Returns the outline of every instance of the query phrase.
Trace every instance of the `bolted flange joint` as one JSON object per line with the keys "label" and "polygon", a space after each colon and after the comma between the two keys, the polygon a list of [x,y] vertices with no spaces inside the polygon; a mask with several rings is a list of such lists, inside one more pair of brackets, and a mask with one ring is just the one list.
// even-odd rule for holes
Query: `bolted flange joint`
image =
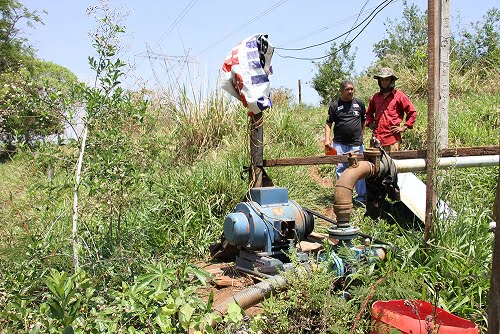
{"label": "bolted flange joint", "polygon": [[373,175],[377,175],[380,169],[380,165],[381,157],[382,154],[379,148],[366,148],[363,154],[364,154],[364,160],[370,162],[374,165],[375,169]]}
{"label": "bolted flange joint", "polygon": [[359,165],[358,160],[356,155],[350,152],[348,155],[348,166],[353,168],[357,168]]}

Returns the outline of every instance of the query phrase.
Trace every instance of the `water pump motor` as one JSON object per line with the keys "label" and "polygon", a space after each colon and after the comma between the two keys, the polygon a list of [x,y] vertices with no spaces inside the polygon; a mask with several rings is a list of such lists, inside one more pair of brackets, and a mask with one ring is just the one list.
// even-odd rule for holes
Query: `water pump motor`
{"label": "water pump motor", "polygon": [[[232,212],[226,216],[224,223],[224,236],[229,243],[239,248],[239,254],[236,259],[236,266],[248,270],[271,274],[275,273],[285,263],[290,262],[286,254],[290,249],[294,248],[296,244],[307,237],[314,229],[314,217],[294,201],[288,199],[288,189],[280,187],[261,187],[250,189],[247,202],[240,202]],[[307,261],[307,254],[298,252],[299,260]]]}

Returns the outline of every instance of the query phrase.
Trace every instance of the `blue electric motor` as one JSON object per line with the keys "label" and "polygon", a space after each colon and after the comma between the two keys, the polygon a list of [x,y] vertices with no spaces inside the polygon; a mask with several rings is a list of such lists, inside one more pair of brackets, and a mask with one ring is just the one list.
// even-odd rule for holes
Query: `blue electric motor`
{"label": "blue electric motor", "polygon": [[236,259],[236,265],[245,269],[270,273],[285,262],[289,262],[285,253],[295,246],[297,242],[305,239],[314,230],[314,219],[312,215],[303,209],[295,202],[288,199],[288,189],[279,187],[263,187],[259,188],[252,188],[249,193],[249,201],[239,203],[231,213],[226,216],[224,223],[224,236],[229,243],[239,248],[240,252]]}

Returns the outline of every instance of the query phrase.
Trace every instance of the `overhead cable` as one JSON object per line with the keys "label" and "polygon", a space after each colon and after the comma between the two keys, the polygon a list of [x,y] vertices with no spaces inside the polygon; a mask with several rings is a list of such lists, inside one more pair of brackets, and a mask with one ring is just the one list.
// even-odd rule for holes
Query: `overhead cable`
{"label": "overhead cable", "polygon": [[288,1],[289,0],[281,0],[281,1],[277,3],[271,7],[262,12],[249,21],[239,27],[219,40],[210,45],[198,53],[198,55],[200,55],[204,53],[208,50],[224,41],[225,40],[241,30],[245,27],[261,18],[264,15],[268,13]]}
{"label": "overhead cable", "polygon": [[[275,47],[275,50],[294,51],[299,51],[323,45],[334,41],[342,37],[343,36],[347,35],[359,27],[369,19],[370,19],[368,23],[370,23],[373,18],[384,8],[389,4],[393,2],[395,0],[385,0],[382,2],[372,10],[370,14],[361,22],[360,23],[349,30],[331,39],[315,44],[299,48],[289,48]],[[381,9],[378,8],[384,5]],[[363,29],[367,27],[365,25],[365,27]],[[378,11],[376,10],[379,9]]]}
{"label": "overhead cable", "polygon": [[199,0],[191,0],[173,22],[169,27],[166,32],[162,35],[156,45],[159,45],[168,35],[177,25],[187,14],[193,7],[198,1]]}
{"label": "overhead cable", "polygon": [[[352,30],[356,24],[360,17],[363,12],[364,8],[366,7],[369,1],[370,0],[366,0],[365,4],[362,7],[356,19],[351,28],[351,32]],[[344,43],[346,42],[349,35],[350,34],[347,34],[344,39],[344,40],[343,44]]]}
{"label": "overhead cable", "polygon": [[[167,30],[159,39],[153,47],[155,47],[161,44],[161,43],[169,34],[180,22],[187,14],[193,7],[198,1],[199,0],[191,0],[184,8],[179,14],[175,20],[172,23]],[[147,46],[148,50],[146,51],[140,52],[134,55],[134,57],[142,57],[149,58],[150,56],[153,52],[151,51],[149,46]]]}
{"label": "overhead cable", "polygon": [[[342,24],[346,23],[351,20],[359,16],[356,14],[336,22],[333,24],[316,30],[286,42],[280,45],[288,45],[302,40],[325,31]],[[363,12],[360,14],[364,14],[374,9],[376,7],[373,7]]]}
{"label": "overhead cable", "polygon": [[[324,59],[331,56],[336,53],[345,49],[350,46],[355,39],[366,29],[371,22],[376,16],[377,14],[394,1],[395,0],[387,0],[384,2],[388,2],[384,6],[374,13],[370,14],[370,15],[374,14],[371,18],[366,24],[348,43],[344,43],[343,46],[333,52],[327,54],[323,56],[317,57],[308,58],[304,57],[298,57],[282,55],[275,51],[277,55],[283,58],[288,58],[300,60],[310,60],[308,61]],[[320,43],[319,44],[307,47],[306,48],[310,48],[315,46],[322,45],[337,39],[352,31],[353,29],[349,30],[349,31],[342,34],[328,41]],[[302,47],[300,50],[304,49]],[[363,22],[367,20],[365,19]]]}

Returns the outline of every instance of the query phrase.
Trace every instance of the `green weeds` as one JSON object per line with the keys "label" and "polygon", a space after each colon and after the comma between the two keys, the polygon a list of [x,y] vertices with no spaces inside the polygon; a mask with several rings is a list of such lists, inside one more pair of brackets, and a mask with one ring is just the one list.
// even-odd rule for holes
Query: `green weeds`
{"label": "green weeds", "polygon": [[[455,217],[437,220],[430,249],[423,248],[421,226],[416,220],[407,225],[396,216],[374,221],[363,216],[364,211],[361,207],[352,214],[352,223],[374,237],[395,244],[384,262],[361,267],[345,281],[353,299],[345,300],[337,290],[338,277],[327,271],[290,275],[290,289],[263,302],[264,314],[248,319],[237,306],[231,306],[225,320],[211,312],[212,297],[202,301],[198,291],[208,283],[208,274],[186,263],[207,259],[209,244],[219,240],[224,217],[244,196],[248,189],[248,177],[243,168],[249,164],[248,121],[245,109],[216,94],[205,99],[189,97],[185,88],[175,92],[127,92],[120,88],[122,62],[114,59],[116,50],[101,49],[101,56],[90,61],[101,76],[101,90],[75,89],[92,115],[81,184],[78,189],[80,194],[79,256],[81,270],[72,274],[71,220],[74,173],[80,142],[76,141],[60,146],[47,143],[24,149],[0,166],[0,333],[74,332],[87,333],[233,332],[239,330],[266,333],[348,333],[354,325],[358,334],[370,328],[370,302],[381,299],[427,299],[462,317],[472,319],[485,328],[491,257],[492,235],[487,231],[498,173],[495,167],[439,171],[438,196],[457,212]],[[275,107],[264,113],[264,155],[266,159],[320,155],[324,151],[320,143],[327,109],[292,105],[290,91],[277,89]],[[482,94],[476,83],[470,84],[455,72],[449,111],[450,147],[489,145],[498,145],[499,131],[498,89]],[[290,199],[318,211],[332,206],[333,190],[320,185],[312,178],[310,166],[266,168],[275,185],[289,188]],[[420,114],[415,127],[404,135],[404,149],[426,149],[426,99],[416,93],[424,90],[424,72],[407,69],[401,78]],[[371,77],[359,77],[360,96],[370,96],[376,89]],[[334,166],[319,166],[320,177],[334,179]],[[497,79],[483,78],[486,83]]]}

